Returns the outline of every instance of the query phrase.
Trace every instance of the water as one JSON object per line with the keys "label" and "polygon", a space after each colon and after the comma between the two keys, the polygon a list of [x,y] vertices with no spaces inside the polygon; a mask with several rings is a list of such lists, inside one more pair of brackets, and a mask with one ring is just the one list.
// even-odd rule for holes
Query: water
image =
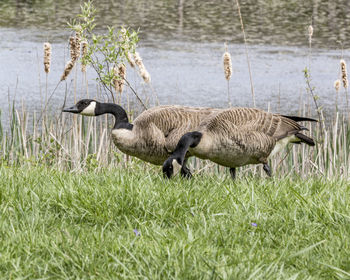
{"label": "water", "polygon": [[[107,25],[118,25],[124,24],[136,29],[140,27],[140,41],[138,49],[152,78],[152,87],[157,95],[161,104],[175,104],[227,107],[227,83],[224,77],[222,64],[223,44],[227,42],[232,56],[233,66],[233,74],[230,83],[230,92],[232,104],[238,106],[252,106],[251,88],[241,29],[236,7],[231,0],[209,1],[189,0],[167,1],[160,0],[152,1],[103,1],[95,1],[95,6],[99,10],[97,18],[98,30],[104,31]],[[346,1],[252,1],[241,1],[241,9],[248,41],[248,47],[257,106],[261,108],[283,113],[295,112],[301,104],[311,102],[306,86],[303,71],[308,64],[308,44],[307,27],[313,22],[314,31],[311,60],[312,84],[320,98],[319,102],[328,110],[333,110],[335,98],[333,83],[338,77],[342,41],[344,58],[349,61],[348,41],[350,30],[350,4]],[[14,1],[0,1],[0,96],[2,101],[0,108],[3,112],[3,121],[7,123],[8,100],[16,100],[18,105],[24,103],[29,111],[39,110],[46,91],[45,84],[46,77],[42,65],[43,42],[50,41],[53,46],[53,53],[51,71],[48,77],[48,94],[52,92],[60,78],[67,58],[67,40],[70,34],[66,23],[79,12],[80,1]],[[67,103],[73,103],[73,92],[76,87],[79,97],[85,96],[84,90],[85,86],[81,75],[78,70],[75,84],[71,79],[60,84],[52,98],[50,104],[52,110],[58,110],[62,106],[67,88]],[[128,79],[143,98],[152,94],[152,88],[142,83],[133,69],[128,69]],[[98,91],[93,70],[89,68],[88,73],[89,91],[91,96],[96,96]],[[124,103],[127,96],[135,101],[129,89],[124,96]],[[345,103],[344,93],[340,92],[340,98],[343,108]],[[106,98],[103,92],[99,96],[100,100]]]}

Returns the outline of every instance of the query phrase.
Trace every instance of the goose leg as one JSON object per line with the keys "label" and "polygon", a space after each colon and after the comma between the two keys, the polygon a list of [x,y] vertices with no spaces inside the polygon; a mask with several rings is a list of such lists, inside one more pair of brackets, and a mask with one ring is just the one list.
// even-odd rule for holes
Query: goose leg
{"label": "goose leg", "polygon": [[236,176],[236,168],[232,167],[234,168],[231,168],[229,169],[230,173],[232,179],[235,180]]}
{"label": "goose leg", "polygon": [[271,170],[268,164],[266,162],[264,165],[263,163],[263,168],[266,173],[269,177],[273,177],[272,176]]}
{"label": "goose leg", "polygon": [[181,171],[181,176],[185,178],[189,179],[193,176],[192,175],[189,168],[186,166],[187,162],[187,159],[184,159],[184,163],[183,164],[180,173]]}

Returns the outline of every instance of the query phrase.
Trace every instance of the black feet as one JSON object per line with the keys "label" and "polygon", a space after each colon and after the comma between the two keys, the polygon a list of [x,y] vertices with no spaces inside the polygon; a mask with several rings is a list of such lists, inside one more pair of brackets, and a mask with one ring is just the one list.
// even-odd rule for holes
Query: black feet
{"label": "black feet", "polygon": [[231,168],[229,169],[230,173],[232,179],[235,180],[236,176],[236,168]]}
{"label": "black feet", "polygon": [[273,177],[272,176],[271,170],[268,164],[264,164],[263,167],[264,170],[269,177]]}

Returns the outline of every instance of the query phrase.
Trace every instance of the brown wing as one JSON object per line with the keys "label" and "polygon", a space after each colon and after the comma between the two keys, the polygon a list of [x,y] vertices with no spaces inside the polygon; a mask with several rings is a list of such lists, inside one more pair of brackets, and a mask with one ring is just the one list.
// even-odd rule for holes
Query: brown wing
{"label": "brown wing", "polygon": [[[147,135],[152,138],[154,129],[158,129],[157,137],[163,137],[165,143],[164,147],[168,152],[172,152],[175,148],[181,136],[187,132],[194,130],[200,123],[202,119],[219,109],[197,107],[175,106],[168,106],[158,106],[145,111],[137,117],[133,123],[139,130],[145,131],[152,130]],[[163,141],[157,141],[160,143]]]}
{"label": "brown wing", "polygon": [[248,108],[230,108],[216,113],[216,115],[202,122],[200,127],[204,127],[209,131],[220,131],[228,136],[234,131],[256,132],[262,133],[277,140],[278,140],[302,130],[302,128],[298,123],[293,120],[283,116],[263,111],[258,109]]}

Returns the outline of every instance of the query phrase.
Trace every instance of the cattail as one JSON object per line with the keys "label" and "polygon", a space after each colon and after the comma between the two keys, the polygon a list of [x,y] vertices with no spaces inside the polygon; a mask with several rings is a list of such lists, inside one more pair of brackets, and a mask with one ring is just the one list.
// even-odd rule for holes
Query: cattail
{"label": "cattail", "polygon": [[86,72],[86,68],[87,64],[86,58],[88,50],[88,43],[87,41],[83,41],[81,44],[82,48],[82,61],[81,70],[82,72]]}
{"label": "cattail", "polygon": [[341,81],[338,79],[334,81],[334,87],[337,93],[339,90],[341,85]]}
{"label": "cattail", "polygon": [[142,63],[142,59],[137,51],[134,55],[135,63],[139,68],[144,68],[143,61]]}
{"label": "cattail", "polygon": [[131,67],[134,68],[135,66],[135,62],[131,54],[129,52],[127,55],[127,59]]}
{"label": "cattail", "polygon": [[313,28],[312,25],[309,25],[308,30],[309,40],[309,44],[311,44],[313,32]]}
{"label": "cattail", "polygon": [[348,88],[348,84],[347,73],[346,64],[345,60],[341,59],[340,62],[341,70],[341,74],[343,85],[343,86],[346,90]]}
{"label": "cattail", "polygon": [[119,68],[115,67],[113,69],[114,77],[113,81],[114,87],[116,92],[122,93],[124,84],[124,80],[126,77],[126,68],[124,64],[122,63],[117,67]]}
{"label": "cattail", "polygon": [[148,72],[144,67],[141,72],[140,70],[140,74],[143,79],[146,83],[149,83],[151,80],[150,74]]}
{"label": "cattail", "polygon": [[151,79],[150,75],[146,69],[138,52],[135,52],[134,56],[135,62],[136,65],[138,66],[140,74],[143,79],[146,83],[149,83]]}
{"label": "cattail", "polygon": [[64,72],[61,78],[61,81],[65,80],[71,71],[74,66],[74,63],[71,59],[66,65],[64,71]]}
{"label": "cattail", "polygon": [[76,55],[76,38],[72,36],[71,36],[69,40],[70,50],[70,51],[71,60],[74,64],[77,58]]}
{"label": "cattail", "polygon": [[78,31],[76,32],[75,41],[75,58],[78,59],[80,55],[81,41],[81,35],[80,31]]}
{"label": "cattail", "polygon": [[119,65],[118,70],[118,75],[120,79],[118,80],[119,88],[119,93],[122,93],[124,84],[124,81],[126,77],[126,67],[123,63]]}
{"label": "cattail", "polygon": [[224,70],[225,77],[227,81],[229,80],[232,74],[232,65],[231,56],[229,52],[228,53],[227,48],[226,46],[226,50],[223,56],[223,60]]}
{"label": "cattail", "polygon": [[46,73],[48,73],[50,72],[51,56],[51,44],[47,42],[45,43],[44,44],[44,69]]}

